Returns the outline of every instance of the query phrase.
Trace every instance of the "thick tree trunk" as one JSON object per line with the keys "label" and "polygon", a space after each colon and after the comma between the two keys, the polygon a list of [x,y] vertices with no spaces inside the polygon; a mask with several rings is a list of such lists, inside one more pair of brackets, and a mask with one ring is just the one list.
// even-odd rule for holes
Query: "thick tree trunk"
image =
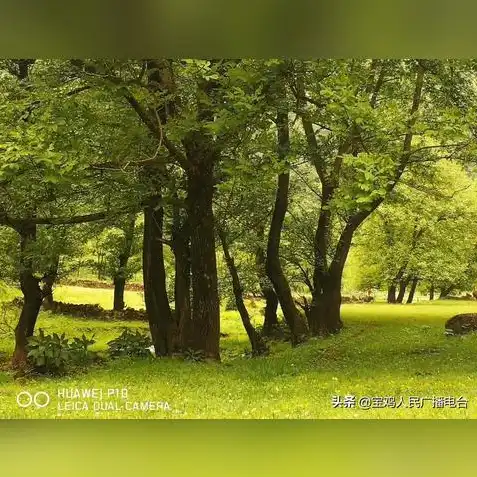
{"label": "thick tree trunk", "polygon": [[174,290],[175,312],[175,318],[178,330],[176,348],[183,350],[190,348],[192,327],[191,314],[191,298],[190,287],[191,283],[190,274],[190,245],[187,219],[181,220],[179,207],[174,205],[173,215],[172,248],[175,258],[175,277]]}
{"label": "thick tree trunk", "polygon": [[164,212],[163,207],[159,205],[161,199],[158,195],[144,210],[143,266],[144,294],[151,335],[157,356],[164,356],[171,355],[173,351],[174,331],[174,324],[167,294],[163,247],[163,218]]}
{"label": "thick tree trunk", "polygon": [[341,300],[341,275],[333,276],[322,277],[320,281],[320,292],[314,294],[309,312],[309,322],[310,332],[314,335],[329,336],[327,335],[339,333],[343,326],[340,314]]}
{"label": "thick tree trunk", "polygon": [[126,227],[124,230],[124,243],[118,258],[118,268],[113,279],[114,285],[114,290],[113,309],[116,311],[121,311],[125,308],[124,293],[126,283],[127,269],[127,265],[132,252],[132,248],[134,240],[134,235],[136,219],[135,215],[130,216]]}
{"label": "thick tree trunk", "polygon": [[206,359],[220,360],[220,312],[215,244],[215,236],[213,206],[214,183],[213,168],[215,160],[208,156],[210,152],[202,150],[200,143],[195,142],[189,150],[189,157],[196,158],[188,172],[187,198],[190,233],[190,246],[192,285],[192,331],[190,339],[190,347],[194,350],[202,352]]}
{"label": "thick tree trunk", "polygon": [[36,240],[36,225],[30,224],[25,224],[15,228],[20,235],[21,245],[20,268],[20,285],[23,295],[24,300],[22,309],[18,323],[15,329],[15,347],[12,362],[13,366],[19,368],[24,367],[27,361],[27,350],[28,338],[33,335],[37,319],[43,298],[42,292],[39,284],[40,280],[33,275],[33,263],[30,255],[28,249]]}
{"label": "thick tree trunk", "polygon": [[[266,268],[268,276],[273,285],[281,307],[285,320],[289,327],[291,332],[292,344],[295,345],[305,340],[308,330],[305,322],[295,305],[289,284],[281,265],[279,253],[282,228],[288,206],[289,185],[290,177],[289,172],[284,172],[279,175],[274,208],[269,233],[267,247]],[[277,116],[278,154],[281,159],[286,161],[290,150],[290,140],[289,133],[288,116],[287,112],[278,112]]]}
{"label": "thick tree trunk", "polygon": [[389,287],[388,289],[387,298],[387,303],[391,303],[392,304],[396,303],[396,286],[393,282]]}
{"label": "thick tree trunk", "polygon": [[42,289],[43,301],[42,305],[44,310],[52,310],[54,306],[53,291],[53,286],[58,277],[59,259],[58,254],[54,259],[52,263],[47,272],[43,278],[43,284]]}
{"label": "thick tree trunk", "polygon": [[277,314],[278,302],[278,298],[266,273],[266,259],[264,251],[262,247],[258,246],[256,250],[255,260],[259,282],[261,292],[265,300],[264,320],[262,334],[265,336],[270,336],[273,332],[274,327],[279,324]]}
{"label": "thick tree trunk", "polygon": [[243,292],[238,273],[234,260],[230,253],[227,242],[225,232],[219,229],[218,233],[222,246],[225,260],[232,280],[232,284],[236,305],[241,317],[243,325],[246,331],[252,347],[252,355],[257,356],[268,353],[268,348],[260,335],[255,329],[251,322],[248,311],[243,300]]}
{"label": "thick tree trunk", "polygon": [[[314,289],[313,298],[309,314],[309,318],[312,333],[324,336],[338,333],[344,327],[340,316],[341,298],[341,286],[344,267],[349,253],[353,236],[358,227],[365,219],[369,215],[370,211],[361,212],[349,218],[341,233],[333,255],[332,263],[327,267],[327,259],[328,239],[326,233],[323,229],[322,218],[326,218],[327,208],[323,206],[315,236],[315,258]],[[326,227],[329,228],[330,222],[325,220]],[[328,196],[324,191],[323,196]]]}
{"label": "thick tree trunk", "polygon": [[411,286],[408,297],[407,302],[407,304],[411,304],[413,301],[419,278],[415,277],[414,276],[411,282]]}
{"label": "thick tree trunk", "polygon": [[430,301],[434,300],[435,290],[434,284],[432,283],[431,282],[429,293],[429,299]]}
{"label": "thick tree trunk", "polygon": [[406,289],[410,281],[410,278],[405,278],[407,279],[401,279],[399,283],[399,292],[396,301],[396,303],[402,304],[404,299]]}

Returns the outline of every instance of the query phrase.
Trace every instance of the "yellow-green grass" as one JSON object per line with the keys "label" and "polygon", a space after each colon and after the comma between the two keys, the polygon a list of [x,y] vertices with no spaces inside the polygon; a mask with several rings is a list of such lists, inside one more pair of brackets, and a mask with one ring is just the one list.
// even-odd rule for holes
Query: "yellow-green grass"
{"label": "yellow-green grass", "polygon": [[[80,304],[96,303],[106,309],[111,309],[113,304],[113,296],[114,290],[107,288],[87,288],[75,286],[59,286],[55,288],[54,295],[55,300],[69,303]],[[144,304],[143,293],[132,291],[125,291],[125,303],[127,307],[138,309],[144,308]]]}
{"label": "yellow-green grass", "polygon": [[[292,349],[288,343],[274,344],[269,357],[251,359],[243,355],[248,343],[236,312],[222,312],[222,331],[229,335],[222,339],[222,363],[198,363],[172,359],[126,359],[110,360],[68,377],[25,379],[14,380],[8,371],[0,372],[0,418],[392,418],[477,418],[477,334],[460,337],[444,337],[444,321],[457,313],[477,311],[477,303],[460,301],[437,301],[405,305],[389,305],[384,303],[343,305],[342,311],[345,328],[340,335],[326,339],[312,339],[302,346]],[[38,326],[49,331],[66,332],[68,336],[96,334],[95,351],[105,351],[107,341],[120,334],[124,326],[148,329],[145,323],[103,322],[41,313]],[[108,401],[115,402],[124,409],[95,412],[93,400],[86,400],[89,410],[64,411],[66,398],[58,398],[58,390],[65,389],[103,389],[103,407]],[[404,405],[399,408],[332,408],[332,397],[346,395],[360,397],[404,397]],[[106,308],[111,290],[82,289],[62,287],[56,291],[58,299],[77,303],[100,302]],[[405,407],[411,396],[422,398],[442,397],[457,398],[462,396],[468,400],[468,409],[434,408],[429,400],[421,409]],[[31,392],[46,391],[51,395],[51,404],[44,408],[20,408],[16,401],[17,393],[27,390]],[[168,402],[169,410],[138,411],[124,408],[126,402]],[[105,397],[108,389],[128,389],[127,400]],[[7,357],[13,348],[12,340],[3,338],[0,342],[0,349]],[[140,295],[127,291],[126,300],[132,306],[139,301]],[[261,319],[258,307],[250,308],[257,325]],[[69,399],[80,403],[84,399]]]}

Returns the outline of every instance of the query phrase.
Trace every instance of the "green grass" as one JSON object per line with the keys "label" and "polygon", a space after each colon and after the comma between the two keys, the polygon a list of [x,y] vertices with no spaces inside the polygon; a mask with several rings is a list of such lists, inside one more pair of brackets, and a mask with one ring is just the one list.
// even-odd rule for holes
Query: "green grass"
{"label": "green grass", "polygon": [[[74,286],[60,286],[55,288],[54,295],[54,300],[71,303],[80,304],[96,303],[105,309],[112,309],[114,289],[96,288],[86,288]],[[132,291],[125,291],[125,303],[127,307],[138,309],[145,307],[143,297],[143,293]]]}
{"label": "green grass", "polygon": [[[222,363],[196,363],[173,359],[112,360],[67,377],[14,380],[10,373],[0,371],[0,418],[324,418],[477,418],[477,334],[460,337],[445,337],[443,323],[456,313],[477,311],[477,303],[460,301],[437,301],[405,305],[388,305],[383,303],[344,305],[342,309],[345,328],[340,335],[324,340],[313,339],[294,349],[286,343],[274,344],[270,357],[251,359],[242,354],[248,343],[236,312],[222,312],[222,330],[230,335],[222,341]],[[85,400],[89,406],[88,411],[58,411],[58,390],[63,388],[101,388],[105,394],[108,389],[128,389],[127,402],[158,401],[167,402],[171,409],[145,412],[129,410],[94,412],[92,400]],[[466,397],[468,409],[434,408],[429,401],[421,409],[404,407],[378,409],[332,408],[332,397],[336,395],[354,395],[358,397],[404,397],[406,405],[408,397]],[[124,326],[146,328],[143,323],[101,322],[41,313],[38,326],[50,331],[64,331],[70,336],[95,334],[97,342],[92,349],[103,351],[108,340],[120,334]],[[110,300],[110,290],[86,289],[63,287],[57,291],[58,299],[81,303],[98,302],[106,307]],[[23,390],[48,392],[52,396],[51,405],[38,410],[18,408],[16,394]],[[13,345],[11,339],[0,339],[0,351],[9,356]],[[126,301],[136,307],[142,296],[127,291]],[[259,309],[251,309],[256,323],[260,321]],[[104,397],[103,403],[109,400],[125,405],[120,399]]]}

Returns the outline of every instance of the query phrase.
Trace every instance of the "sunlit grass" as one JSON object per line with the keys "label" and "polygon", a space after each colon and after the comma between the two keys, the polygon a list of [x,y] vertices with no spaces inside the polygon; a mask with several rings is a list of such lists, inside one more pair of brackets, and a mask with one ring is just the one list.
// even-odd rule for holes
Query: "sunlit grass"
{"label": "sunlit grass", "polygon": [[[0,371],[0,417],[67,418],[372,418],[477,418],[477,371],[476,366],[477,334],[450,338],[444,336],[444,322],[456,313],[477,311],[477,303],[461,301],[437,301],[405,305],[388,305],[383,303],[343,305],[343,317],[346,327],[340,335],[324,340],[313,339],[304,345],[292,349],[288,343],[274,344],[270,357],[251,359],[243,355],[248,343],[237,312],[222,312],[222,331],[229,335],[221,339],[223,363],[196,363],[173,359],[112,360],[70,377],[14,380],[10,373]],[[172,409],[146,412],[129,410],[95,412],[91,401],[88,411],[59,411],[57,393],[60,388],[77,388],[128,389],[128,401],[166,401]],[[97,341],[93,349],[104,352],[107,341],[121,333],[124,326],[148,329],[146,323],[104,322],[41,313],[38,326],[50,331],[65,332],[70,336],[94,334]],[[364,397],[404,397],[406,405],[409,397],[464,397],[469,401],[468,409],[434,408],[428,401],[423,408],[375,409],[333,408],[332,399],[334,395]],[[58,299],[77,303],[99,302],[106,307],[111,297],[110,290],[82,289],[61,287],[57,291]],[[19,408],[14,397],[22,390],[45,390],[52,395],[52,402],[46,409]],[[0,343],[0,350],[9,355],[13,341],[4,339]],[[137,304],[141,295],[127,291],[126,301]],[[259,307],[250,309],[257,324],[261,321]]]}

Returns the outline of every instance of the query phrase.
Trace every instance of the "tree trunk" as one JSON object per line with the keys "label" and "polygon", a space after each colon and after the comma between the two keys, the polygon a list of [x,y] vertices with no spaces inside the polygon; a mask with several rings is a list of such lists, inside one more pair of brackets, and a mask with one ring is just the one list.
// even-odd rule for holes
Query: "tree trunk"
{"label": "tree trunk", "polygon": [[439,299],[445,298],[450,294],[454,287],[453,285],[449,285],[451,286],[443,287],[440,290],[440,292]]}
{"label": "tree trunk", "polygon": [[278,298],[266,273],[266,259],[263,247],[259,246],[256,249],[255,260],[259,282],[261,292],[265,300],[264,320],[262,334],[265,336],[270,336],[273,332],[274,327],[279,324],[277,314],[278,302]]}
{"label": "tree trunk", "polygon": [[43,285],[42,289],[43,301],[42,305],[44,310],[52,310],[54,306],[53,291],[53,286],[56,280],[57,280],[59,264],[59,257],[58,255],[54,257],[53,262],[49,268],[43,279]]}
{"label": "tree trunk", "polygon": [[410,278],[405,278],[407,279],[401,279],[399,283],[399,292],[396,301],[396,303],[402,304],[404,299],[406,288],[410,281]]}
{"label": "tree trunk", "polygon": [[429,299],[430,301],[434,300],[435,290],[434,284],[432,283],[431,282],[429,293]]}
{"label": "tree trunk", "polygon": [[[282,228],[288,206],[288,199],[290,175],[288,171],[279,174],[274,208],[269,233],[267,247],[266,268],[268,276],[274,287],[277,296],[286,322],[290,328],[291,334],[292,344],[295,345],[305,340],[308,330],[305,322],[295,305],[289,284],[281,265],[279,253]],[[289,133],[288,116],[287,112],[278,112],[277,117],[278,155],[282,160],[287,161],[290,148],[290,140]]]}
{"label": "tree trunk", "polygon": [[[358,227],[369,215],[370,211],[361,212],[348,218],[346,224],[341,233],[330,265],[326,267],[328,243],[326,234],[320,233],[323,229],[321,221],[327,211],[323,206],[315,236],[315,257],[314,290],[309,316],[313,334],[318,334],[324,336],[337,333],[344,327],[340,316],[341,296],[341,286],[344,267],[350,250],[353,236]],[[323,197],[332,196],[323,192]],[[330,223],[326,220],[327,230]]]}
{"label": "tree trunk", "polygon": [[174,290],[175,312],[175,318],[178,330],[176,348],[183,350],[190,348],[192,327],[191,314],[191,300],[190,287],[191,283],[190,276],[190,243],[187,219],[181,220],[179,207],[175,205],[173,211],[172,250],[175,257],[175,277]]}
{"label": "tree trunk", "polygon": [[124,310],[125,305],[124,298],[124,293],[125,289],[126,281],[124,277],[117,274],[114,278],[114,287],[113,310],[116,311],[120,311]]}
{"label": "tree trunk", "polygon": [[389,287],[388,290],[387,299],[387,303],[392,303],[392,304],[396,303],[396,286],[393,282]]}
{"label": "tree trunk", "polygon": [[415,277],[414,277],[411,282],[411,286],[408,297],[407,302],[407,304],[411,304],[413,301],[419,278]]}
{"label": "tree trunk", "polygon": [[318,293],[315,291],[309,311],[309,322],[310,332],[314,335],[329,336],[327,335],[339,333],[343,326],[340,315],[341,299],[341,276],[327,276],[320,279],[320,292]]}
{"label": "tree trunk", "polygon": [[118,258],[119,264],[118,268],[113,279],[114,285],[114,292],[113,309],[116,311],[121,311],[125,308],[124,293],[126,283],[127,269],[127,265],[132,252],[132,248],[134,240],[134,235],[136,219],[135,214],[130,216],[127,225],[124,230],[124,244]]}
{"label": "tree trunk", "polygon": [[190,346],[193,350],[202,352],[206,359],[220,360],[220,308],[215,247],[215,234],[213,208],[214,183],[213,168],[215,161],[212,157],[207,157],[212,153],[202,149],[200,140],[189,144],[189,156],[193,165],[187,170],[188,182],[187,186],[188,194],[187,198],[190,233],[190,245],[192,288],[192,332],[190,342]]}
{"label": "tree trunk", "polygon": [[36,225],[32,224],[23,224],[15,228],[20,235],[20,286],[23,294],[24,300],[22,309],[18,323],[15,329],[15,347],[12,362],[13,366],[19,368],[24,367],[27,361],[27,350],[28,338],[33,335],[37,319],[42,302],[43,297],[39,283],[40,279],[36,278],[33,273],[33,262],[28,249],[36,240]]}
{"label": "tree trunk", "polygon": [[164,356],[171,355],[173,351],[174,329],[172,315],[167,294],[163,247],[163,218],[164,212],[163,207],[159,205],[161,197],[157,196],[144,211],[143,265],[144,294],[151,335],[155,348],[156,356]]}
{"label": "tree trunk", "polygon": [[[401,282],[404,275],[406,265],[403,265],[398,271],[390,284],[388,289],[387,302],[393,304],[398,303],[398,298],[396,297],[397,285]],[[400,301],[401,304],[404,294],[401,298],[401,303]]]}
{"label": "tree trunk", "polygon": [[268,353],[268,348],[262,338],[252,325],[248,311],[243,300],[243,292],[237,269],[228,247],[225,232],[219,229],[218,233],[222,246],[225,260],[232,279],[232,284],[236,305],[241,317],[243,325],[246,331],[252,347],[252,355],[257,356]]}

